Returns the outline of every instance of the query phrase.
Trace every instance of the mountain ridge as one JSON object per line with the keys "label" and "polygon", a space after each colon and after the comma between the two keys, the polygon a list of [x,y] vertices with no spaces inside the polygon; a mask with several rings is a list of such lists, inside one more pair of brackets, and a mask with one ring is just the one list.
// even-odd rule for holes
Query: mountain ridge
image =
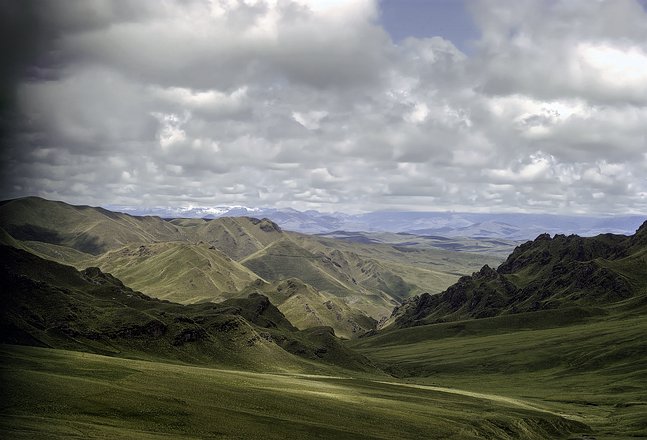
{"label": "mountain ridge", "polygon": [[[558,309],[567,306],[618,306],[625,302],[643,307],[647,296],[647,248],[647,220],[631,236],[604,234],[592,237],[541,234],[535,240],[519,245],[496,270],[486,265],[470,276],[464,276],[443,292],[436,295],[424,294],[413,298],[396,307],[384,327],[400,328],[425,324],[484,318],[506,314]],[[636,268],[628,272],[624,267]]]}
{"label": "mountain ridge", "polygon": [[259,208],[218,206],[217,208],[197,207],[183,209],[173,208],[136,208],[124,206],[114,206],[109,208],[137,215],[146,215],[153,214],[165,218],[183,217],[214,218],[233,216],[243,216],[266,217],[280,225],[283,229],[310,234],[332,233],[336,231],[359,232],[406,232],[418,235],[443,235],[451,237],[502,238],[517,240],[531,239],[543,232],[571,234],[590,236],[606,233],[616,233],[625,234],[633,232],[646,216],[637,214],[613,216],[593,215],[574,215],[518,213],[479,213],[436,211],[378,211],[359,214],[350,214],[338,212],[321,212],[314,210],[300,211],[290,208]]}
{"label": "mountain ridge", "polygon": [[0,343],[51,347],[138,358],[175,359],[184,362],[225,366],[237,366],[255,370],[290,368],[308,370],[312,360],[353,369],[376,370],[368,360],[351,352],[340,345],[331,328],[319,327],[300,332],[264,295],[253,293],[244,298],[229,299],[222,302],[182,305],[152,298],[129,288],[117,278],[94,267],[78,271],[72,267],[43,259],[25,251],[7,246],[0,246],[0,280],[3,284]]}
{"label": "mountain ridge", "polygon": [[[8,200],[0,205],[0,242],[29,251],[40,257],[72,265],[79,269],[97,266],[147,295],[183,303],[215,301],[241,296],[249,285],[260,279],[275,287],[284,279],[299,278],[310,287],[303,289],[304,295],[277,304],[302,326],[328,325],[345,337],[354,337],[374,327],[376,322],[390,315],[393,307],[414,293],[430,290],[440,291],[465,271],[462,267],[475,268],[481,258],[467,253],[451,256],[445,251],[423,243],[411,248],[405,243],[378,243],[369,247],[327,238],[309,236],[285,230],[268,218],[226,217],[215,219],[179,219],[165,220],[158,217],[137,217],[85,206],[74,206],[38,198]],[[490,256],[487,261],[498,261],[500,257]],[[429,267],[429,261],[438,263],[436,267]],[[299,308],[303,316],[295,316]],[[319,293],[309,292],[312,287]]]}

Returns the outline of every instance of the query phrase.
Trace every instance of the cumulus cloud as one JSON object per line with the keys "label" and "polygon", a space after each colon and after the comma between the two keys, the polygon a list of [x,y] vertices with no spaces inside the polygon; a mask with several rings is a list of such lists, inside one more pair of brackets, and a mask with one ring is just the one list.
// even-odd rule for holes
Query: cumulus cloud
{"label": "cumulus cloud", "polygon": [[538,1],[501,2],[485,0],[466,2],[481,35],[470,53],[464,53],[442,35],[394,41],[380,24],[380,2],[368,0],[243,0],[141,1],[73,0],[43,4],[30,1],[3,7],[9,26],[3,31],[21,43],[9,52],[2,73],[5,108],[1,113],[3,198],[33,194],[78,203],[148,206],[220,205],[227,204],[349,211],[382,209],[528,211],[576,213],[647,212],[647,12],[636,0],[546,2]]}

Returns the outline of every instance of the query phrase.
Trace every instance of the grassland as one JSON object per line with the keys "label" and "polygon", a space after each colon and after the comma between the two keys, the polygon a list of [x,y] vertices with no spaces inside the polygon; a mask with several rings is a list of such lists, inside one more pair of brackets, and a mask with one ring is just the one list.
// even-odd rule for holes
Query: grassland
{"label": "grassland", "polygon": [[495,238],[451,237],[432,235],[417,235],[413,233],[369,232],[353,232],[337,231],[329,233],[317,234],[318,237],[333,238],[346,242],[353,243],[385,244],[408,250],[442,250],[474,254],[481,254],[487,258],[496,255],[503,259],[518,245],[525,241]]}
{"label": "grassland", "polygon": [[94,255],[134,242],[175,241],[180,239],[178,229],[173,225],[157,217],[135,217],[109,211],[104,209],[85,206],[74,206],[61,202],[56,202],[34,197],[6,201],[0,205],[0,225],[14,238],[21,241],[35,241],[65,246]]}
{"label": "grassland", "polygon": [[647,330],[647,317],[641,314],[608,317],[601,311],[586,313],[580,309],[553,311],[530,314],[421,326],[391,331],[374,337],[352,341],[348,345],[366,355],[402,378],[429,385],[452,387],[483,393],[494,393],[523,400],[561,414],[568,414],[591,426],[596,439],[646,438],[647,434],[647,342],[644,337]]}
{"label": "grassland", "polygon": [[[133,218],[90,208],[55,204],[50,224],[31,211],[41,201],[29,199],[15,214],[0,208],[0,223],[11,226],[0,237],[9,246],[0,253],[1,300],[0,342],[50,347],[0,346],[0,438],[306,438],[581,439],[647,438],[647,270],[647,224],[632,238],[606,236],[587,242],[575,237],[543,238],[535,244],[518,247],[499,274],[486,267],[445,294],[407,302],[414,318],[360,339],[341,342],[326,325],[333,325],[343,336],[356,336],[375,323],[352,307],[374,315],[425,286],[442,285],[488,261],[485,255],[458,254],[424,244],[353,243],[286,233],[267,220],[229,219],[218,221]],[[84,259],[101,262],[153,295],[171,297],[181,286],[185,303],[208,298],[209,289],[228,299],[224,303],[180,304],[151,299],[94,268],[80,272],[49,259],[81,264]],[[544,299],[548,293],[561,300],[546,308],[513,308],[517,299]],[[439,297],[451,309],[467,307],[469,313],[431,313]],[[481,304],[497,313],[476,316]]]}
{"label": "grassland", "polygon": [[258,292],[267,296],[294,326],[300,329],[306,329],[324,325],[332,327],[337,337],[349,339],[375,329],[376,321],[358,310],[350,307],[341,299],[332,294],[317,290],[298,279],[291,278],[286,280],[273,282],[269,284],[259,280],[248,287],[246,293]]}
{"label": "grassland", "polygon": [[394,438],[473,439],[481,438],[514,439],[580,438],[589,429],[580,422],[559,416],[519,401],[501,399],[488,395],[463,395],[452,390],[437,390],[421,387],[404,386],[400,383],[368,377],[353,377],[343,370],[336,377],[285,373],[255,373],[116,358],[61,350],[0,345],[2,381],[2,400],[0,412],[0,435],[4,438],[22,439],[43,438],[124,438],[143,439],[195,438],[244,439],[345,439]]}
{"label": "grassland", "polygon": [[[477,271],[485,264],[496,266],[504,260],[500,248],[493,245],[489,247],[479,241],[478,254],[471,251],[476,248],[464,245],[460,252],[444,249],[420,237],[396,234],[362,234],[372,236],[379,236],[381,241],[375,240],[369,243],[317,236],[308,236],[301,234],[294,234],[290,237],[302,247],[313,252],[321,252],[329,254],[334,250],[352,255],[358,260],[374,260],[379,262],[383,271],[389,271],[402,278],[404,282],[414,287],[407,294],[398,298],[402,299],[422,292],[439,293],[458,280],[459,277]],[[510,243],[503,247],[509,252],[513,247]],[[477,240],[463,239],[467,244]],[[404,236],[409,241],[402,241]],[[414,244],[411,240],[418,240]],[[392,237],[398,237],[399,241]]]}
{"label": "grassland", "polygon": [[84,261],[87,266],[95,265],[123,280],[130,287],[161,299],[170,299],[175,302],[192,303],[223,298],[223,293],[239,291],[259,277],[216,249],[205,244],[194,245],[180,242],[164,242],[166,243],[140,244],[130,245],[105,254],[98,258]]}

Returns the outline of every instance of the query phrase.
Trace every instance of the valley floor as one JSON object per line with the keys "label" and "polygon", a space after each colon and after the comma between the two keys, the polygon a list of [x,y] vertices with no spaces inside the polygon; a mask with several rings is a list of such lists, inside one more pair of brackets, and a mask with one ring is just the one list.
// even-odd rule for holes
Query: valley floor
{"label": "valley floor", "polygon": [[355,438],[508,439],[586,438],[590,429],[576,418],[559,415],[548,407],[518,399],[405,383],[383,377],[360,376],[341,369],[336,376],[307,375],[288,372],[254,373],[111,357],[61,350],[3,345],[0,349],[2,383],[0,417],[0,437],[19,439],[44,438],[121,438],[154,439],[182,438],[261,439]]}
{"label": "valley floor", "polygon": [[589,435],[597,440],[610,439],[647,438],[647,368],[643,360],[647,357],[647,342],[644,337],[647,326],[647,317],[641,315],[608,317],[602,316],[569,325],[552,326],[558,319],[558,312],[553,311],[541,320],[521,319],[517,316],[504,316],[488,319],[414,327],[392,331],[375,337],[351,341],[348,345],[380,363],[414,387],[441,390],[450,387],[452,391],[501,402],[500,395],[508,403],[519,402],[523,407],[546,411],[585,424],[591,428]]}

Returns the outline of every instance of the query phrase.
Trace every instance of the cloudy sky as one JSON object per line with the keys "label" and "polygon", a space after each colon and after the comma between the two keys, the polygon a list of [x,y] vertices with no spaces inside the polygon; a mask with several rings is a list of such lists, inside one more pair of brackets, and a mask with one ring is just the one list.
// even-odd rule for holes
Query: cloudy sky
{"label": "cloudy sky", "polygon": [[168,206],[238,205],[355,212],[384,209],[613,214],[647,212],[647,1],[641,0],[467,0],[233,0],[149,1],[66,0],[42,2],[1,0],[2,51],[0,116],[2,199],[31,195],[91,205]]}

